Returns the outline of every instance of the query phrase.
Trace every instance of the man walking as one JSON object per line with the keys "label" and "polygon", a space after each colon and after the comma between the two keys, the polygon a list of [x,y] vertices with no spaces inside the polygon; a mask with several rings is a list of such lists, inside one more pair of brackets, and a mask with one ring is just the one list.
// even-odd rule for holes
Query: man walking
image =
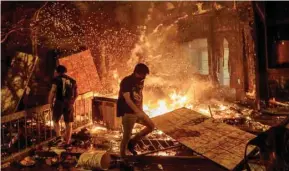
{"label": "man walking", "polygon": [[[154,130],[154,124],[148,116],[143,110],[142,106],[143,101],[143,97],[142,92],[146,75],[149,74],[149,68],[144,64],[140,63],[135,66],[134,72],[130,75],[126,77],[121,81],[120,86],[119,95],[117,103],[117,116],[122,117],[123,133],[123,138],[121,142],[120,149],[120,153],[121,157],[126,157],[126,148],[134,155],[138,155],[134,148],[136,144],[140,139],[148,134]],[[135,123],[140,123],[146,127],[138,133],[131,139],[132,130]]]}
{"label": "man walking", "polygon": [[60,126],[60,125],[59,121],[62,115],[64,116],[65,126],[66,126],[66,130],[64,138],[65,141],[64,144],[66,146],[70,144],[71,137],[72,131],[72,122],[74,121],[73,110],[73,106],[78,94],[77,92],[77,88],[76,81],[70,77],[64,74],[67,72],[66,66],[60,65],[56,68],[56,77],[54,77],[48,99],[48,103],[52,106],[51,107],[53,114],[54,127],[58,141],[59,140],[61,139]]}

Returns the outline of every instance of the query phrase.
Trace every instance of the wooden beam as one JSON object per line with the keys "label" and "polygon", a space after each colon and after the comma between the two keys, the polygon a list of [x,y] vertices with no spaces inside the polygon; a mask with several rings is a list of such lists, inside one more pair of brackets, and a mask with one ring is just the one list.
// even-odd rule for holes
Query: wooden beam
{"label": "wooden beam", "polygon": [[260,109],[261,100],[264,100],[267,104],[268,100],[268,74],[267,70],[268,66],[268,61],[267,42],[267,29],[266,22],[267,21],[263,22],[258,13],[257,4],[256,2],[252,2],[253,9],[254,13],[254,30],[255,42],[256,62],[256,105],[257,109]]}
{"label": "wooden beam", "polygon": [[265,12],[261,9],[260,5],[256,2],[255,3],[256,7],[256,11],[257,13],[260,17],[262,22],[265,23],[265,13],[264,15]]}

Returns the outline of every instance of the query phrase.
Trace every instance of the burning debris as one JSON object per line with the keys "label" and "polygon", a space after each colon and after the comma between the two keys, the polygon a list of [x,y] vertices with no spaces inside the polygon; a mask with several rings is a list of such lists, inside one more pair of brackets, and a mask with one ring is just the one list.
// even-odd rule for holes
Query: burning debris
{"label": "burning debris", "polygon": [[[122,135],[120,131],[115,131],[109,130],[105,127],[96,123],[88,128],[85,128],[76,133],[72,134],[72,146],[65,149],[57,146],[58,142],[57,141],[53,141],[47,145],[42,146],[38,147],[36,151],[34,156],[30,156],[23,159],[18,162],[23,167],[32,166],[39,162],[43,162],[49,166],[58,167],[63,167],[64,165],[68,165],[71,167],[75,166],[79,168],[93,168],[106,169],[111,167],[112,162],[117,162],[112,160],[111,155],[115,155],[118,156],[119,150],[119,146],[121,139]],[[174,156],[178,153],[188,149],[181,148],[180,144],[176,141],[169,137],[159,130],[155,130],[154,132],[150,134],[147,138],[140,141],[137,146],[137,151],[143,155],[164,156]],[[136,125],[134,132],[141,128],[141,125]],[[88,158],[90,161],[89,163]]]}
{"label": "burning debris", "polygon": [[[205,135],[205,137],[224,138],[209,131],[199,130],[190,130],[194,125],[205,124],[225,127],[229,130],[219,130],[223,133],[239,134],[241,138],[229,144],[222,138],[223,148],[229,148],[252,137],[251,134],[238,130],[238,128],[254,134],[268,130],[270,126],[281,122],[285,117],[279,116],[269,122],[259,112],[236,103],[236,100],[243,100],[243,93],[255,101],[260,91],[256,88],[257,80],[255,72],[257,64],[256,55],[252,33],[253,32],[254,14],[252,3],[234,2],[227,3],[215,2],[176,2],[158,3],[152,2],[144,3],[112,3],[113,9],[104,2],[47,2],[34,13],[40,18],[26,21],[35,9],[17,22],[18,16],[14,14],[15,25],[9,21],[10,16],[4,18],[5,24],[10,27],[3,28],[3,42],[7,43],[7,49],[17,49],[24,44],[17,39],[13,39],[26,30],[32,31],[33,44],[37,44],[34,56],[40,55],[45,66],[47,61],[41,55],[45,54],[47,49],[61,49],[62,53],[72,57],[59,59],[66,61],[67,65],[76,66],[74,73],[81,85],[82,93],[89,91],[97,91],[97,96],[112,97],[116,98],[119,84],[122,77],[130,72],[135,64],[141,62],[146,63],[152,71],[145,84],[144,97],[144,110],[151,118],[155,119],[180,108],[184,108],[200,113],[200,117],[193,118],[183,115],[187,119],[186,128],[177,128],[173,130],[156,130],[136,145],[137,152],[143,155],[160,156],[177,156],[182,145],[178,141],[199,145],[196,149],[207,157],[211,157],[230,168],[235,165],[222,160],[231,160],[239,161],[241,148],[235,151],[236,155],[227,159],[227,155],[207,152],[205,147],[200,145],[211,143],[199,138]],[[103,124],[94,124],[72,135],[72,147],[65,149],[57,147],[58,142],[53,142],[38,149],[37,154],[44,156],[46,164],[52,166],[61,163],[75,165],[78,159],[78,166],[89,167],[83,163],[97,164],[85,159],[96,157],[96,150],[101,150],[105,153],[115,154],[119,152],[119,144],[122,136],[122,132],[114,116],[115,112],[115,104],[103,104],[109,106],[113,110],[102,110]],[[52,129],[54,125],[49,116],[43,119],[31,118],[26,119],[26,114],[24,120],[14,120],[1,124],[2,132],[2,156],[6,157],[25,148],[34,146],[54,136]],[[91,115],[82,115],[91,111],[84,106],[76,109],[84,112],[75,116],[76,127],[92,119]],[[268,102],[273,106],[281,106],[288,115],[288,102],[281,102],[273,99]],[[34,165],[36,157],[26,157],[19,163],[24,166]],[[24,90],[7,93],[17,97],[18,102],[13,102],[13,108],[21,100]],[[32,75],[46,75],[29,70],[26,74],[31,74],[37,86],[41,85],[38,76]],[[132,132],[136,133],[143,127],[136,125]],[[4,108],[9,107],[11,98],[7,98]],[[77,73],[82,71],[85,66],[85,77]],[[55,156],[45,157],[44,153],[48,154],[55,153]],[[101,168],[107,169],[108,163],[103,163]],[[89,57],[90,63],[86,63],[89,58],[79,57],[80,54]],[[11,33],[17,33],[15,37],[7,38]],[[37,65],[35,71],[41,70],[41,65]],[[267,113],[276,113],[274,108]],[[159,163],[158,168],[164,170],[163,166]],[[42,80],[49,80],[50,74]],[[203,143],[193,143],[196,139]],[[35,94],[39,93],[35,90],[31,90]],[[21,10],[25,11],[22,7],[16,10]],[[183,118],[174,120],[178,122]],[[25,131],[20,129],[25,126]],[[28,80],[24,82],[30,84]],[[62,121],[62,131],[64,126]]]}

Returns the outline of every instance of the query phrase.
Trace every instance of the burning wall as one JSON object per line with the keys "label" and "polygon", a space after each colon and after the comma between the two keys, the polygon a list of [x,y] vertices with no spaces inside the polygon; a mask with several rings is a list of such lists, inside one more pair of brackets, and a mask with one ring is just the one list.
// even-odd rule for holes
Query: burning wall
{"label": "burning wall", "polygon": [[[120,80],[125,76],[131,73],[136,63],[141,62],[145,63],[149,66],[151,73],[147,78],[146,83],[145,96],[145,103],[149,106],[156,106],[153,108],[166,108],[168,103],[175,107],[191,106],[192,104],[214,96],[223,98],[230,94],[228,89],[222,89],[219,87],[221,67],[224,62],[224,40],[226,39],[228,43],[229,55],[228,65],[230,76],[230,87],[236,90],[238,100],[243,99],[246,92],[250,92],[254,95],[255,85],[255,60],[252,35],[251,36],[252,9],[250,3],[235,3],[222,4],[214,2],[195,3],[195,2],[153,3],[146,3],[147,10],[146,15],[139,15],[137,11],[132,11],[120,10],[124,8],[134,9],[140,3],[127,3],[116,7],[116,12],[123,14],[116,18],[117,22],[136,24],[133,20],[142,20],[143,24],[136,27],[134,33],[127,29],[118,29],[113,25],[110,29],[111,21],[105,22],[103,28],[100,33],[94,34],[95,30],[87,29],[87,44],[93,58],[102,85],[101,89],[98,93],[103,96],[110,97],[116,97]],[[208,65],[208,74],[202,75],[198,70],[199,65],[194,54],[192,54],[192,49],[197,47],[189,42],[203,38],[208,46],[204,48],[208,56],[207,67]],[[141,18],[133,19],[128,17],[127,13],[134,13]],[[243,15],[244,11],[250,15]],[[92,17],[88,17],[89,21]]]}
{"label": "burning wall", "polygon": [[[164,104],[160,100],[164,99],[167,103],[171,103],[170,95],[175,94],[183,97],[187,99],[186,103],[190,104],[205,96],[213,96],[213,88],[218,85],[219,79],[220,67],[224,60],[224,49],[223,42],[225,38],[228,41],[229,57],[230,87],[236,89],[237,93],[237,99],[240,100],[244,98],[245,92],[254,92],[255,88],[255,60],[252,36],[251,34],[252,10],[250,3],[240,3],[238,8],[222,6],[217,9],[213,7],[199,5],[197,12],[188,13],[188,8],[193,8],[193,3],[185,7],[180,3],[169,10],[161,8],[159,4],[151,5],[148,11],[146,26],[139,28],[140,35],[139,39],[131,53],[131,57],[126,63],[128,68],[132,71],[134,66],[137,62],[143,62],[147,64],[151,70],[151,72],[146,81],[146,96],[150,100],[144,100],[148,103],[158,104],[156,103]],[[203,38],[207,40],[207,44],[209,75],[205,76],[201,76],[197,71],[197,65],[193,65],[191,61],[193,57],[187,45],[189,42],[199,38]],[[124,72],[118,69],[119,79],[130,73],[128,71]],[[245,10],[249,15],[242,16]],[[112,84],[116,83],[113,79]]]}

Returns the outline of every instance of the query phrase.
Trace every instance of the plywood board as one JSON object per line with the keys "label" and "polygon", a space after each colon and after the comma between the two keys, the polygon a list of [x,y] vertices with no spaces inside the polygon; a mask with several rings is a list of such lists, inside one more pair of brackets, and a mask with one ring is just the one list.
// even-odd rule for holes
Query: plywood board
{"label": "plywood board", "polygon": [[[181,143],[190,148],[196,152],[218,164],[232,171],[243,159],[244,155],[245,147],[248,141],[255,137],[255,135],[248,133],[237,128],[224,123],[216,122],[212,119],[197,112],[186,108],[181,108],[165,114],[152,118],[157,128]],[[252,147],[249,146],[248,153],[252,151]]]}
{"label": "plywood board", "polygon": [[8,71],[7,75],[1,88],[1,115],[4,115],[14,113],[17,109],[19,103],[24,93],[26,87],[33,72],[34,67],[37,63],[38,57],[28,54],[21,52],[17,52],[11,63],[11,66]]}
{"label": "plywood board", "polygon": [[59,63],[62,65],[66,66],[67,70],[67,74],[76,80],[78,88],[78,92],[79,94],[83,94],[92,91],[96,91],[96,92],[100,91],[101,87],[101,83],[94,63],[93,58],[89,50],[88,50],[75,54],[59,59]]}

